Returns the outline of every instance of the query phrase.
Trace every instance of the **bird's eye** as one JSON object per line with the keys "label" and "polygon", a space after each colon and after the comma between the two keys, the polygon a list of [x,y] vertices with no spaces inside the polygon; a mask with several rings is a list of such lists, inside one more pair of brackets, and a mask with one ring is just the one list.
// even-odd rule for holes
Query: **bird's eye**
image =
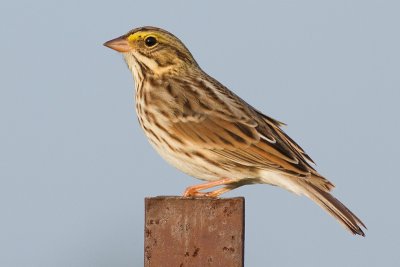
{"label": "bird's eye", "polygon": [[146,38],[145,39],[145,43],[147,47],[151,47],[157,44],[157,39],[155,37],[151,36],[150,36]]}

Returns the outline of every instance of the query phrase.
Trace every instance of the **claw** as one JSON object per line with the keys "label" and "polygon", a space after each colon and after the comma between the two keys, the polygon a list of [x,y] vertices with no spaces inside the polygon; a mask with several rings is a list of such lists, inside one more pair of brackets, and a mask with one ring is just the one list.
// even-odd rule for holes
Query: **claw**
{"label": "claw", "polygon": [[203,197],[207,195],[207,193],[203,193],[198,191],[195,189],[191,187],[188,187],[183,194],[183,197]]}

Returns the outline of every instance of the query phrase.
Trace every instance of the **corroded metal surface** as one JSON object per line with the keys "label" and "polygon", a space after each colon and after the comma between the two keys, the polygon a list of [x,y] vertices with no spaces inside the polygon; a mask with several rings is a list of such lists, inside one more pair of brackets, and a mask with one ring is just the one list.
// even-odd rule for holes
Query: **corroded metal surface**
{"label": "corroded metal surface", "polygon": [[145,241],[144,262],[145,267],[202,267],[211,266],[244,267],[244,198],[230,198],[222,199],[167,197],[145,198]]}

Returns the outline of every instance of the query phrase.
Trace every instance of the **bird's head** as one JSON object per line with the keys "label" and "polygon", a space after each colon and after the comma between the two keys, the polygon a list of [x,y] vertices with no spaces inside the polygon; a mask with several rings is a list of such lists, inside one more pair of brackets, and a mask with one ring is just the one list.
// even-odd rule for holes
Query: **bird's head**
{"label": "bird's head", "polygon": [[127,63],[129,68],[135,73],[139,67],[142,71],[155,73],[162,72],[167,69],[174,68],[181,68],[187,66],[197,66],[197,64],[190,52],[180,40],[172,34],[162,29],[153,27],[142,27],[140,28],[136,28],[121,36],[104,43],[104,45],[117,51],[123,53],[125,60]]}

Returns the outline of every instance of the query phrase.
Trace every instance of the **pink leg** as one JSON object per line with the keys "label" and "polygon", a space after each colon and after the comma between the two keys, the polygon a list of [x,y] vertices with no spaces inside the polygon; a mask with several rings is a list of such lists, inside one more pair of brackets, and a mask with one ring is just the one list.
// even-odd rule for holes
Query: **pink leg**
{"label": "pink leg", "polygon": [[210,197],[216,197],[223,193],[228,191],[232,189],[227,190],[228,187],[226,187],[207,193],[198,192],[201,190],[205,190],[216,186],[222,185],[226,185],[235,182],[233,179],[226,178],[219,180],[205,183],[198,185],[187,187],[183,195],[185,197],[203,196]]}
{"label": "pink leg", "polygon": [[205,196],[209,197],[213,197],[214,198],[219,196],[240,186],[241,185],[228,185],[226,186],[213,191],[205,193]]}

